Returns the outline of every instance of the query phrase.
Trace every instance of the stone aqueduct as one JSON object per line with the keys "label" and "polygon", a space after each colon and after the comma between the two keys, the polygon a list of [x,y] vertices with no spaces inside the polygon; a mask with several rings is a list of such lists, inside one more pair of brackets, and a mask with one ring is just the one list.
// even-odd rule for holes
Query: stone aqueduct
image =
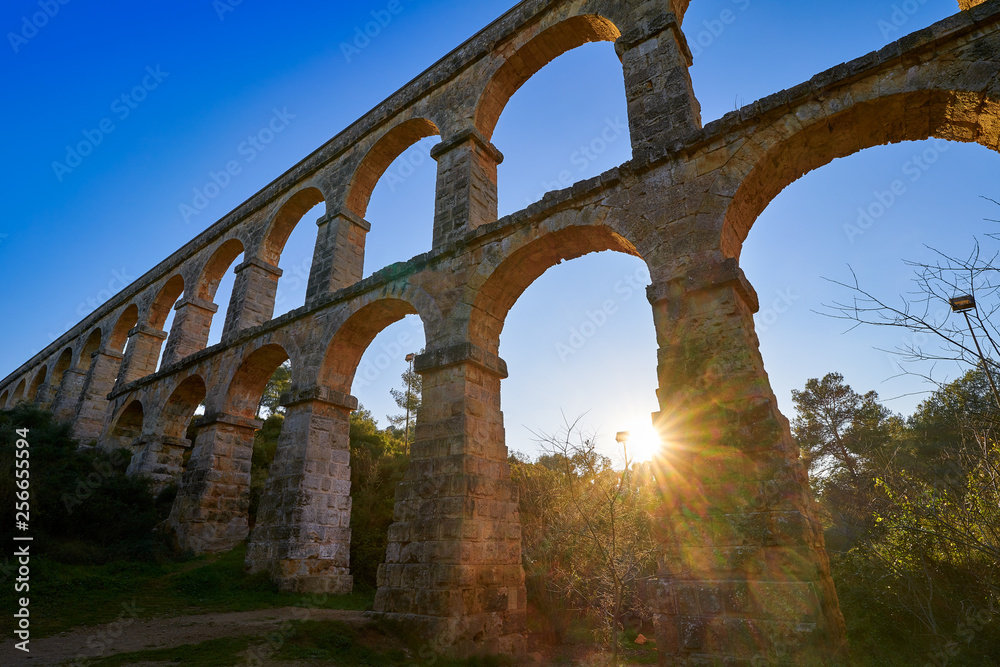
{"label": "stone aqueduct", "polygon": [[[294,370],[285,426],[248,549],[247,564],[297,591],[349,591],[350,489],[348,430],[353,376],[363,352],[380,330],[411,313],[421,317],[428,349],[416,362],[425,384],[409,472],[400,487],[374,610],[425,629],[439,647],[464,652],[515,652],[522,647],[526,605],[516,490],[511,485],[499,395],[507,366],[497,355],[505,316],[524,289],[551,266],[588,253],[613,250],[642,258],[653,276],[649,291],[658,342],[659,412],[653,418],[674,443],[662,456],[664,503],[657,519],[663,550],[658,577],[650,585],[662,663],[748,665],[752,656],[786,654],[790,664],[839,664],[846,659],[845,628],[802,466],[765,374],[752,319],[758,300],[739,267],[740,248],[757,216],[786,185],[836,158],[886,143],[935,137],[998,148],[1000,128],[1000,0],[976,3],[955,16],[703,126],[687,69],[692,59],[680,26],[690,0],[525,0],[115,297],[0,383],[0,406],[32,400],[71,422],[80,441],[132,449],[131,472],[181,486],[170,518],[180,543],[199,552],[223,551],[248,537],[247,506],[255,406],[275,367],[291,358]],[[496,182],[501,153],[489,140],[512,93],[544,65],[575,47],[597,40],[613,41],[623,68],[634,157],[630,162],[498,220]],[[362,279],[369,196],[390,163],[417,140],[442,136],[432,153],[438,167],[432,251]],[[282,246],[305,212],[323,201],[327,213],[320,219],[305,306],[272,319]],[[205,348],[220,280],[242,253],[221,343]],[[207,407],[192,444],[184,436],[200,403]],[[177,308],[169,336],[163,329],[171,307]]]}

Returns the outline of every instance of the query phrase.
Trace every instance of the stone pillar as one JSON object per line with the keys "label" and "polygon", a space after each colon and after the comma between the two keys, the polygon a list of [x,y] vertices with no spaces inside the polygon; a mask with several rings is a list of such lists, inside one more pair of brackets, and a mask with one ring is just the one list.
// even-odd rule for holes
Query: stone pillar
{"label": "stone pillar", "polygon": [[363,277],[366,235],[372,227],[369,222],[345,209],[321,217],[317,223],[319,228],[307,290],[306,305],[313,305],[325,295],[340,290],[360,281]]}
{"label": "stone pillar", "polygon": [[194,297],[181,299],[175,307],[176,313],[169,337],[162,358],[161,366],[165,368],[193,354],[206,348],[210,333],[212,321],[219,308],[215,303]]}
{"label": "stone pillar", "polygon": [[56,396],[57,388],[46,382],[40,386],[34,399],[35,404],[44,409],[48,409],[52,404]]}
{"label": "stone pillar", "polygon": [[464,344],[419,355],[414,368],[423,376],[423,401],[418,416],[410,466],[396,493],[395,522],[390,528],[385,565],[380,566],[374,610],[420,631],[436,649],[460,655],[483,653],[517,654],[523,651],[526,593],[521,558],[521,535],[517,491],[510,478],[500,402],[500,383],[507,376],[505,362],[475,345]]}
{"label": "stone pillar", "polygon": [[148,434],[144,434],[134,442],[134,448],[138,450],[134,455],[126,472],[127,476],[143,476],[151,479],[151,488],[154,494],[159,494],[165,487],[181,482],[184,453],[192,447],[192,442],[188,439]]}
{"label": "stone pillar", "polygon": [[211,553],[229,550],[245,539],[249,533],[248,519],[252,448],[254,435],[263,422],[221,413],[199,418],[195,423],[198,430],[194,448],[169,517],[169,524],[174,529],[180,547],[199,553]]}
{"label": "stone pillar", "polygon": [[434,147],[429,154],[438,162],[433,243],[435,249],[446,245],[465,235],[468,231],[497,220],[497,166],[503,162],[503,154],[477,131],[473,129],[464,132]]}
{"label": "stone pillar", "polygon": [[124,355],[120,352],[106,349],[101,349],[93,353],[91,367],[84,384],[81,400],[77,408],[73,426],[73,434],[83,446],[100,437],[109,407],[108,395],[114,387]]}
{"label": "stone pillar", "polygon": [[988,0],[958,0],[959,9],[964,11],[985,3]]}
{"label": "stone pillar", "polygon": [[664,152],[674,142],[701,128],[700,104],[695,96],[688,68],[692,63],[692,56],[676,16],[670,12],[653,15],[641,28],[630,31],[616,41],[616,50],[623,64],[631,136],[634,158],[641,162]]}
{"label": "stone pillar", "polygon": [[123,386],[156,372],[162,346],[167,337],[167,332],[144,325],[140,325],[130,330],[124,358],[118,377],[117,386]]}
{"label": "stone pillar", "polygon": [[779,412],[763,368],[751,315],[759,309],[756,295],[733,259],[704,264],[687,277],[649,288],[659,346],[659,402],[662,410],[653,418],[668,444],[658,462],[664,502],[657,517],[658,540],[664,547],[657,579],[650,587],[661,664],[747,664],[842,665],[846,659],[846,631],[830,572],[821,527],[815,516],[806,473],[784,417]]}
{"label": "stone pillar", "polygon": [[350,415],[358,406],[356,398],[322,387],[283,396],[282,404],[287,408],[274,462],[261,499],[257,521],[248,546],[246,564],[251,572],[267,571],[282,589],[306,593],[346,594],[352,592],[353,582],[349,568],[351,536]]}
{"label": "stone pillar", "polygon": [[59,390],[57,390],[52,409],[56,421],[64,422],[72,420],[76,413],[87,377],[87,371],[75,367],[67,369],[64,373]]}
{"label": "stone pillar", "polygon": [[226,338],[238,332],[266,323],[272,319],[276,297],[278,281],[283,273],[281,269],[257,258],[250,258],[235,269],[236,279],[226,318],[225,326],[222,337]]}

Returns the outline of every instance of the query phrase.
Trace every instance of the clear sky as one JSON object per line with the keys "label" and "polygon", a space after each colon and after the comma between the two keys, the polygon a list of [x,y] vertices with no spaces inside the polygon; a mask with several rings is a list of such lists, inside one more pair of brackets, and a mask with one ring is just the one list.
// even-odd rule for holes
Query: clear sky
{"label": "clear sky", "polygon": [[[0,376],[10,372],[129,282],[144,273],[510,7],[510,1],[402,0],[402,10],[362,49],[343,48],[387,1],[328,2],[208,0],[119,4],[9,0],[0,11],[5,43],[2,50],[5,212],[0,221],[0,313]],[[761,216],[746,245],[741,264],[761,295],[760,334],[764,359],[783,410],[791,415],[790,390],[836,369],[858,390],[876,389],[886,398],[922,389],[911,380],[886,380],[897,372],[887,355],[874,349],[906,342],[898,332],[854,331],[813,311],[846,294],[823,278],[845,279],[850,264],[873,290],[890,296],[906,291],[909,272],[900,260],[928,258],[924,243],[960,253],[991,228],[983,219],[1000,215],[980,196],[996,196],[996,157],[979,146],[927,143],[876,148],[836,162],[790,185]],[[511,373],[502,394],[510,449],[537,453],[530,431],[554,432],[565,415],[604,435],[609,452],[615,431],[647,424],[655,403],[655,346],[641,260],[605,253],[562,264],[539,279],[513,308],[500,344]],[[899,13],[897,0],[790,3],[776,0],[694,0],[684,26],[697,56],[692,73],[705,122],[957,12],[956,0],[918,0],[912,14]],[[630,158],[621,69],[610,44],[594,44],[560,57],[518,92],[502,117],[493,141],[507,157],[499,173],[500,215],[519,210],[558,184],[565,171],[576,181],[604,171]],[[435,171],[426,140],[393,164],[372,199],[366,273],[430,249]],[[423,344],[420,324],[403,321],[382,334],[366,355],[353,393],[381,419],[394,409],[387,389],[398,384],[405,354]],[[301,305],[315,236],[314,214],[297,227],[283,256],[278,315]],[[851,239],[844,230],[891,182],[907,178],[907,191],[863,236]],[[197,192],[230,160],[239,160],[242,171],[212,200],[197,201]],[[245,140],[267,125],[276,112],[285,126],[262,151],[246,151]],[[581,160],[578,151],[610,127],[619,134],[595,160]],[[906,171],[912,157],[933,150],[935,163],[914,182]],[[89,136],[97,146],[77,159],[66,150]],[[594,315],[602,324],[581,341],[577,334]],[[889,402],[905,413],[919,400],[913,396]],[[617,311],[605,320],[596,312],[611,298]],[[28,26],[43,4],[55,15]],[[218,292],[222,313],[226,309],[231,279]],[[204,204],[195,216],[181,208]]]}

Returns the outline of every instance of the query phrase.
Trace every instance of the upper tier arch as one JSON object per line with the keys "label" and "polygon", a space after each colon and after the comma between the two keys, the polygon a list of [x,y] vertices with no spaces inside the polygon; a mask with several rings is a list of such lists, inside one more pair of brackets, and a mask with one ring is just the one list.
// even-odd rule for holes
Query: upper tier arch
{"label": "upper tier arch", "polygon": [[367,152],[355,171],[351,179],[346,200],[346,208],[360,219],[365,217],[370,200],[375,188],[390,165],[409,148],[424,138],[440,135],[440,130],[434,122],[425,118],[413,118],[399,123],[386,132]]}
{"label": "upper tier arch", "polygon": [[[953,141],[977,143],[996,152],[1000,138],[1000,70],[996,63],[989,63],[989,72],[980,71],[978,75],[982,83],[980,90],[964,90],[940,86],[934,69],[922,72],[920,78],[926,87],[865,96],[859,84],[839,93],[836,99],[825,103],[809,102],[756,132],[732,158],[717,180],[715,191],[722,192],[738,182],[725,215],[721,232],[721,249],[726,256],[738,258],[752,226],[762,212],[784,188],[804,175],[833,161],[875,146],[934,138]],[[915,88],[919,83],[912,81],[905,85],[899,80],[898,88]]]}
{"label": "upper tier arch", "polygon": [[522,44],[512,42],[494,62],[489,80],[476,106],[475,126],[487,140],[491,139],[504,109],[513,95],[533,76],[546,65],[565,53],[590,42],[615,42],[622,34],[618,27],[609,19],[593,14],[570,17],[536,34]]}

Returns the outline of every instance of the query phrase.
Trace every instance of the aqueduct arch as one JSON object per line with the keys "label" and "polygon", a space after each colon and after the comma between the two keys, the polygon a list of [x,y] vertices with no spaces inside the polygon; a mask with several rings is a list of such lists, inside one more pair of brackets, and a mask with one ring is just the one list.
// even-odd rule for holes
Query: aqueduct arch
{"label": "aqueduct arch", "polygon": [[546,65],[565,53],[586,43],[599,41],[614,42],[622,35],[616,24],[601,16],[588,14],[571,16],[565,20],[543,30],[525,43],[512,45],[509,52],[496,59],[496,68],[476,106],[475,126],[487,141],[491,139],[505,107],[519,88]]}
{"label": "aqueduct arch", "polygon": [[26,384],[26,379],[21,379],[14,390],[10,397],[9,407],[14,407],[23,400]]}
{"label": "aqueduct arch", "polygon": [[[848,90],[842,95],[846,103],[819,110],[806,123],[800,119],[797,126],[788,124],[785,116],[759,135],[760,139],[734,156],[733,170],[720,175],[719,186],[725,178],[739,184],[725,218],[722,247],[726,255],[737,258],[752,224],[778,193],[798,178],[838,158],[880,145],[933,138],[953,141],[977,143],[993,151],[1000,151],[1000,127],[996,120],[1000,113],[1000,89],[966,90],[939,87],[938,77],[931,77],[927,88],[897,92],[890,91],[873,99],[865,99],[855,90]],[[943,84],[957,83],[941,78]],[[997,75],[987,69],[986,75]]]}
{"label": "aqueduct arch", "polygon": [[45,383],[48,372],[48,366],[43,365],[39,371],[37,371],[25,397],[29,401],[37,401],[39,397],[38,395],[41,387]]}
{"label": "aqueduct arch", "polygon": [[133,400],[118,416],[114,423],[110,436],[104,441],[105,445],[114,448],[132,450],[134,442],[142,435],[145,418],[145,413],[141,401]]}
{"label": "aqueduct arch", "polygon": [[[345,422],[357,402],[348,394],[357,359],[380,327],[415,310],[424,322],[428,349],[415,363],[425,382],[410,470],[397,493],[396,519],[380,576],[375,612],[423,628],[434,648],[462,653],[517,652],[523,647],[525,607],[517,500],[506,465],[499,387],[507,371],[497,347],[506,312],[529,283],[555,262],[601,249],[642,256],[653,277],[648,293],[658,340],[658,426],[670,429],[673,446],[660,455],[665,497],[656,522],[664,545],[657,577],[649,586],[662,664],[746,664],[756,657],[793,664],[844,664],[846,635],[802,464],[768,383],[753,326],[757,297],[739,267],[739,249],[758,214],[781,189],[807,171],[870,145],[934,136],[998,146],[997,91],[1000,84],[1000,0],[990,0],[785,91],[778,92],[703,127],[688,73],[690,55],[680,26],[688,1],[525,0],[133,284],[1,382],[0,395],[16,403],[45,365],[57,390],[52,408],[82,435],[99,434],[104,446],[133,433],[144,409],[131,472],[181,486],[170,520],[182,544],[203,552],[228,547],[247,537],[245,494],[256,400],[275,367],[290,356],[295,368],[279,455],[248,550],[248,564],[294,590],[348,591],[350,490]],[[623,67],[634,159],[497,220],[495,167],[503,157],[489,139],[509,96],[540,67],[566,50],[593,40],[613,41]],[[411,142],[440,132],[433,249],[362,280],[366,200],[386,165]],[[275,319],[262,290],[301,207],[324,200],[305,306]],[[243,252],[242,275],[262,278],[237,280],[222,342],[206,349],[219,281]],[[186,423],[203,402],[190,464],[180,475]],[[160,370],[152,368],[169,308],[178,304]],[[129,363],[121,362],[127,336]]]}

